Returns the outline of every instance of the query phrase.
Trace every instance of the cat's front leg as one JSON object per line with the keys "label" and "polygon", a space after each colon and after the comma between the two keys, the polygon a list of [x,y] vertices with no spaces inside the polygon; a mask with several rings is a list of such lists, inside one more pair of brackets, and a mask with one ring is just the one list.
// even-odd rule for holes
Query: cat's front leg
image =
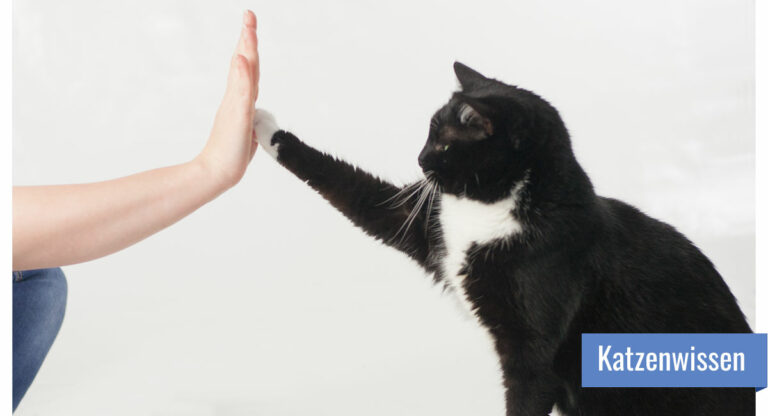
{"label": "cat's front leg", "polygon": [[404,252],[416,260],[423,267],[427,268],[428,242],[425,217],[426,207],[422,204],[414,209],[414,198],[405,200],[398,204],[389,203],[405,194],[403,188],[397,187],[343,161],[310,147],[292,134],[279,128],[273,116],[264,110],[256,110],[254,121],[254,129],[259,145],[282,165],[318,192],[356,225],[372,236]]}
{"label": "cat's front leg", "polygon": [[548,416],[553,409],[556,399],[558,390],[556,377],[548,371],[543,369],[539,372],[504,371],[504,382],[506,390],[506,404],[507,416]]}

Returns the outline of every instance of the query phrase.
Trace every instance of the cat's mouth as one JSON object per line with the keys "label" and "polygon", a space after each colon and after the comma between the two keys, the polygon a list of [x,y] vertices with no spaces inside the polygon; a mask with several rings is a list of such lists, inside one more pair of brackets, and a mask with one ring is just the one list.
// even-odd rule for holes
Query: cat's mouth
{"label": "cat's mouth", "polygon": [[424,173],[425,177],[425,181],[430,182],[436,187],[439,193],[449,192],[449,193],[453,192],[455,181],[450,175],[445,172],[441,172],[434,170],[425,170]]}
{"label": "cat's mouth", "polygon": [[433,170],[424,170],[423,172],[425,177],[425,181],[429,183],[434,186],[439,187],[441,186],[442,182],[439,174]]}

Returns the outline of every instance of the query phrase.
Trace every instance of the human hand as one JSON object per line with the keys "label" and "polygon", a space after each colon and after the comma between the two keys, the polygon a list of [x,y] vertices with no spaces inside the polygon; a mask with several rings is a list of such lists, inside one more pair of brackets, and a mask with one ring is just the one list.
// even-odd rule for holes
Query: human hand
{"label": "human hand", "polygon": [[237,183],[243,175],[257,147],[253,133],[254,105],[258,92],[259,68],[255,16],[248,10],[244,15],[242,33],[232,60],[225,94],[216,116],[209,140],[201,153],[190,162],[143,172],[117,179],[85,184],[23,187],[15,187],[13,193],[13,270],[26,270],[74,264],[98,258],[125,248],[157,232],[181,219]]}
{"label": "human hand", "polygon": [[254,104],[258,96],[259,62],[256,28],[256,16],[248,9],[244,14],[241,35],[230,65],[225,94],[216,115],[208,142],[195,161],[203,166],[223,186],[227,188],[235,185],[242,177],[257,148],[252,122],[254,115]]}

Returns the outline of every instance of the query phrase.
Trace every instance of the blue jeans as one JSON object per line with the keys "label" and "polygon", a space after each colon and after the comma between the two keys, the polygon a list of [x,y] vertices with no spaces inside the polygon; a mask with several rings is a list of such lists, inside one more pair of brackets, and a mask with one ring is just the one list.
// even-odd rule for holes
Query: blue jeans
{"label": "blue jeans", "polygon": [[64,316],[67,294],[67,283],[61,268],[45,269],[13,272],[13,332],[12,336],[13,384],[13,410],[15,410],[32,382],[57,335]]}

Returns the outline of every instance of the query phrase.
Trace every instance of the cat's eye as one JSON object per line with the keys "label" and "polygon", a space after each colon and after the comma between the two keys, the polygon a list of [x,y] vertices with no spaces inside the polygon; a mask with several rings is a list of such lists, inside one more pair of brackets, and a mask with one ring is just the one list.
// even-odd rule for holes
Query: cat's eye
{"label": "cat's eye", "polygon": [[450,146],[449,144],[445,144],[440,147],[440,151],[441,150],[444,152],[448,150]]}

